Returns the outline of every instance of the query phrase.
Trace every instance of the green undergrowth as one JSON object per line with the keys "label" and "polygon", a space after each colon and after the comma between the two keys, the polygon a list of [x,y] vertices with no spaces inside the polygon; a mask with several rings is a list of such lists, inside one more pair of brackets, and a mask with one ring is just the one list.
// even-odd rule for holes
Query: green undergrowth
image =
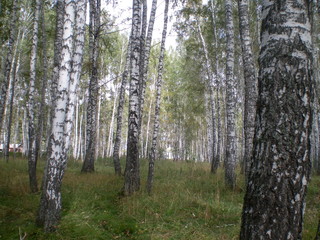
{"label": "green undergrowth", "polygon": [[[81,163],[70,160],[63,180],[62,193],[63,208],[61,221],[55,233],[45,233],[35,225],[35,218],[39,202],[40,193],[31,194],[29,190],[26,158],[17,158],[8,162],[0,161],[0,239],[18,239],[24,236],[28,239],[130,239],[144,240],[153,239],[163,240],[168,239],[192,240],[197,239],[238,239],[244,190],[243,178],[239,176],[236,190],[225,189],[223,172],[219,171],[216,175],[210,174],[210,167],[208,163],[157,161],[153,193],[149,196],[145,190],[145,182],[147,174],[147,161],[141,160],[141,191],[130,197],[124,197],[120,194],[124,178],[115,176],[111,159],[99,159],[96,164],[96,172],[92,174],[80,174]],[[313,177],[309,188],[305,220],[304,239],[313,239],[315,235],[319,214],[320,205],[319,196],[320,177]],[[37,175],[40,183],[43,170],[44,162],[40,160]]]}

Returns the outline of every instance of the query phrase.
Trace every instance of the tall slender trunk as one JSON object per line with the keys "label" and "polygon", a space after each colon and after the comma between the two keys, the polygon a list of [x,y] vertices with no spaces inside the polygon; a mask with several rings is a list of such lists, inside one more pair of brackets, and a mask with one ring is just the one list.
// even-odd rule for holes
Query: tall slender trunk
{"label": "tall slender trunk", "polygon": [[5,156],[6,161],[8,162],[9,158],[9,150],[11,138],[12,116],[13,118],[13,106],[15,91],[15,85],[17,78],[19,66],[20,57],[19,55],[17,60],[13,59],[13,64],[11,78],[10,82],[11,82],[10,86],[9,103],[8,120],[7,124],[7,128],[6,145],[4,150]]}
{"label": "tall slender trunk", "polygon": [[148,115],[147,127],[146,132],[145,149],[144,156],[147,156],[148,152],[148,148],[149,134],[150,123],[151,117],[151,116],[152,100],[150,100],[149,110]]}
{"label": "tall slender trunk", "polygon": [[75,124],[74,131],[73,142],[72,151],[73,149],[72,155],[74,160],[78,159],[77,158],[78,144],[78,135],[79,129],[78,131],[79,121],[79,98],[77,95],[76,99],[75,114]]}
{"label": "tall slender trunk", "polygon": [[227,38],[226,61],[226,72],[227,94],[226,110],[227,116],[227,129],[226,150],[225,173],[225,181],[227,186],[234,188],[236,184],[235,166],[236,164],[236,141],[235,118],[235,89],[236,82],[234,78],[234,38],[233,15],[232,16],[233,9],[232,4],[233,6],[232,0],[225,0],[226,18],[226,32]]}
{"label": "tall slender trunk", "polygon": [[47,40],[46,27],[44,15],[44,6],[42,3],[41,10],[41,17],[42,39],[42,68],[43,76],[42,76],[41,97],[38,116],[38,130],[36,134],[36,143],[35,154],[36,158],[40,157],[41,149],[42,138],[44,126],[45,114],[45,105],[46,91],[48,83],[48,69],[47,48]]}
{"label": "tall slender trunk", "polygon": [[100,0],[91,0],[90,3],[90,11],[89,34],[90,62],[91,62],[90,68],[89,94],[87,112],[87,133],[86,150],[85,157],[82,168],[81,172],[93,172],[94,170],[95,153],[96,143],[96,139],[97,127],[96,129],[98,94],[99,94],[98,77],[99,77],[98,70],[99,47],[100,29],[100,18],[101,4]]}
{"label": "tall slender trunk", "polygon": [[36,174],[37,157],[36,152],[36,134],[35,127],[36,129],[35,122],[35,98],[37,94],[37,91],[35,87],[36,77],[36,69],[37,57],[38,43],[39,23],[41,7],[41,0],[35,0],[35,13],[33,22],[32,43],[30,65],[30,78],[29,85],[28,116],[28,121],[29,145],[28,162],[28,166],[30,185],[31,192],[37,192],[38,190]]}
{"label": "tall slender trunk", "polygon": [[[154,25],[155,21],[157,6],[157,0],[153,0],[152,3],[150,15],[149,20],[148,28],[143,51],[143,56],[142,54],[141,59],[140,80],[140,88],[139,111],[140,119],[141,117],[140,124],[140,130],[139,134],[140,136],[141,129],[141,125],[144,107],[144,103],[146,84],[148,72],[148,70],[150,55],[151,46],[153,34]],[[145,28],[144,25],[143,28]]]}
{"label": "tall slender trunk", "polygon": [[[18,141],[18,137],[20,130],[19,126],[21,125],[19,124],[20,122],[19,118],[20,114],[21,111],[19,106],[17,107],[16,118],[14,130],[14,141],[12,142],[17,143]],[[14,160],[16,156],[16,150],[15,148],[14,155]],[[18,146],[20,147],[19,144]]]}
{"label": "tall slender trunk", "polygon": [[115,172],[117,175],[121,175],[121,168],[119,155],[120,149],[121,140],[122,126],[123,111],[125,96],[125,91],[127,83],[129,71],[130,62],[131,46],[130,48],[131,44],[130,39],[129,41],[126,56],[126,63],[124,68],[124,72],[122,74],[122,79],[119,94],[118,106],[117,111],[117,126],[114,145],[113,150],[113,160],[114,164]]}
{"label": "tall slender trunk", "polygon": [[129,105],[128,122],[128,130],[127,151],[127,155],[125,173],[125,179],[123,191],[124,191],[124,195],[130,195],[139,190],[140,186],[140,175],[139,152],[139,118],[140,110],[139,106],[140,88],[139,89],[140,83],[139,79],[140,75],[140,63],[141,55],[140,57],[141,49],[140,39],[141,23],[141,8],[139,0],[133,0],[132,26],[131,37],[130,35],[131,40],[130,73]]}
{"label": "tall slender trunk", "polygon": [[240,239],[285,239],[289,240],[302,239],[302,231],[306,192],[311,170],[310,149],[310,136],[312,128],[312,109],[314,98],[313,92],[312,57],[313,51],[311,39],[310,8],[310,1],[290,0],[275,0],[273,1],[263,1],[261,33],[261,48],[259,60],[259,90],[253,152],[253,161],[249,177],[244,201]]}
{"label": "tall slender trunk", "polygon": [[213,23],[214,48],[215,48],[215,58],[214,60],[215,64],[214,69],[214,73],[216,88],[215,103],[216,101],[216,117],[217,139],[216,156],[215,161],[211,169],[212,173],[216,173],[217,170],[219,166],[221,159],[222,154],[224,159],[224,151],[221,155],[222,145],[223,145],[222,130],[221,107],[221,99],[220,95],[222,90],[221,83],[221,78],[218,73],[219,69],[218,47],[218,38],[216,22],[216,7],[213,0],[212,2],[211,0],[211,11]]}
{"label": "tall slender trunk", "polygon": [[[99,141],[100,137],[100,120],[101,104],[101,96],[99,93],[98,96],[97,110],[96,119],[96,130],[97,128],[96,137],[96,145],[97,147],[95,149],[95,159],[97,159],[99,157],[100,147]],[[113,126],[113,122],[112,120],[112,124]],[[112,129],[112,133],[113,135],[113,131]],[[113,115],[114,117],[114,112]]]}
{"label": "tall slender trunk", "polygon": [[4,79],[1,83],[0,102],[0,133],[1,133],[5,110],[6,108],[7,93],[10,81],[10,76],[12,64],[13,56],[13,49],[15,44],[16,38],[17,29],[18,15],[18,0],[13,0],[13,4],[12,8],[10,26],[10,34],[7,45],[7,55],[5,60]]}
{"label": "tall slender trunk", "polygon": [[117,93],[118,89],[116,87],[116,92],[114,100],[113,108],[112,113],[110,124],[109,133],[108,142],[107,155],[108,157],[112,155],[112,148],[113,150],[112,144],[113,140],[114,126],[114,120],[116,109],[117,97]]}
{"label": "tall slender trunk", "polygon": [[160,51],[158,70],[158,75],[156,85],[156,93],[155,110],[154,123],[152,139],[152,143],[150,152],[149,163],[149,168],[147,182],[147,192],[150,194],[152,190],[153,185],[154,173],[154,166],[156,151],[158,134],[159,130],[159,124],[160,124],[159,120],[160,112],[161,94],[161,90],[163,75],[164,61],[165,49],[165,45],[167,32],[168,18],[169,0],[165,0],[164,21]]}
{"label": "tall slender trunk", "polygon": [[8,162],[9,158],[9,152],[11,137],[11,127],[12,123],[13,107],[14,98],[15,90],[15,84],[17,79],[20,63],[21,50],[20,49],[18,50],[20,41],[23,41],[25,35],[23,31],[21,38],[20,35],[20,31],[18,31],[17,43],[15,45],[13,56],[12,65],[10,74],[9,91],[8,101],[9,105],[7,121],[7,132],[5,141],[4,152],[4,156],[6,161]]}
{"label": "tall slender trunk", "polygon": [[244,74],[245,81],[244,112],[244,134],[245,142],[243,163],[245,167],[245,174],[247,179],[250,169],[252,154],[253,143],[254,129],[255,118],[256,112],[257,90],[257,81],[255,71],[255,67],[252,49],[252,43],[250,35],[249,26],[248,6],[249,2],[248,0],[238,0],[238,1],[240,32],[242,51],[242,55]]}
{"label": "tall slender trunk", "polygon": [[212,146],[210,146],[212,152],[211,167],[211,172],[213,173],[216,171],[215,166],[217,166],[216,161],[217,163],[218,159],[216,159],[216,118],[215,120],[216,112],[214,94],[215,93],[214,89],[214,85],[216,85],[212,68],[209,57],[208,49],[207,49],[205,41],[202,33],[201,28],[199,21],[197,21],[199,35],[202,46],[204,52],[207,77],[207,84],[209,90],[210,88],[210,102],[212,121],[211,125],[212,127],[212,134],[211,132],[212,140]]}

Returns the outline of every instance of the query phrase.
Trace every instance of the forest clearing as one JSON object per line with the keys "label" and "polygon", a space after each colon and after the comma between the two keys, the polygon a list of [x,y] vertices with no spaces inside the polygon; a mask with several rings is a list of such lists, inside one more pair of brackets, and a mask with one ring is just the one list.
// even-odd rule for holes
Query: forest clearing
{"label": "forest clearing", "polygon": [[[40,196],[29,191],[27,169],[27,160],[23,158],[18,158],[8,163],[0,162],[0,239],[17,239],[26,235],[26,239],[44,240],[63,239],[99,239],[164,240],[169,239],[192,240],[196,239],[209,240],[224,240],[239,239],[241,214],[244,192],[243,176],[239,177],[236,189],[233,191],[225,187],[223,174],[220,170],[217,175],[210,174],[210,163],[176,162],[165,160],[157,160],[155,176],[156,181],[152,195],[148,195],[144,188],[147,175],[147,161],[141,160],[142,190],[129,198],[121,196],[119,190],[123,185],[123,178],[114,175],[112,159],[98,159],[95,174],[80,174],[81,163],[70,160],[66,173],[62,189],[63,199],[62,203],[63,207],[61,222],[55,233],[44,233],[41,228],[37,227],[34,221]],[[320,208],[319,200],[320,194],[320,177],[313,176],[308,190],[303,237],[304,240],[314,239],[317,228],[318,215]],[[44,162],[40,160],[39,175],[40,179]]]}

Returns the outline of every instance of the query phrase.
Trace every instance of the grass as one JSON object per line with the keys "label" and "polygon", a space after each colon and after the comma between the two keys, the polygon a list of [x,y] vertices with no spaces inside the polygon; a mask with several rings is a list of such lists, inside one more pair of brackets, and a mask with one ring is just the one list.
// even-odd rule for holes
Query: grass
{"label": "grass", "polygon": [[[96,164],[96,172],[92,174],[80,174],[81,163],[70,161],[63,181],[62,194],[63,208],[61,221],[57,231],[48,235],[35,225],[35,217],[38,207],[40,194],[31,194],[29,190],[27,170],[27,160],[23,158],[18,158],[7,163],[0,160],[0,239],[16,239],[26,234],[26,239],[111,239],[152,240],[225,239],[238,239],[243,197],[244,193],[243,180],[240,176],[236,190],[232,191],[224,187],[223,173],[219,172],[215,175],[210,174],[208,163],[157,161],[153,194],[149,196],[144,189],[147,170],[147,161],[141,161],[141,191],[130,197],[120,197],[119,193],[123,183],[123,178],[114,175],[112,161],[99,159]],[[319,196],[320,177],[313,177],[308,192],[304,231],[304,239],[314,239],[320,209]],[[40,183],[44,162],[40,162],[37,170]]]}

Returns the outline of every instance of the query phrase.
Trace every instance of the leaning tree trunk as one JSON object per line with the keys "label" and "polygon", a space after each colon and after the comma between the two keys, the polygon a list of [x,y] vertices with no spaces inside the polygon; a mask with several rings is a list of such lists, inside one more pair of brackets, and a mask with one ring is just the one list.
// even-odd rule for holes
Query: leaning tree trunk
{"label": "leaning tree trunk", "polygon": [[1,81],[0,104],[0,133],[1,133],[4,115],[6,107],[7,93],[10,80],[10,76],[12,64],[13,56],[13,50],[16,38],[17,27],[18,17],[18,0],[13,0],[13,2],[10,25],[10,34],[7,45],[7,55],[5,61],[4,77],[3,81]]}
{"label": "leaning tree trunk", "polygon": [[20,62],[21,50],[19,46],[22,41],[24,40],[25,32],[23,32],[21,38],[20,36],[21,31],[18,31],[17,42],[15,45],[13,56],[11,69],[10,73],[9,92],[8,100],[9,106],[7,110],[7,122],[6,126],[7,128],[7,132],[3,152],[4,150],[4,157],[7,162],[8,162],[9,158],[9,152],[11,137],[11,131],[13,110],[13,106],[15,91],[15,85],[19,70]]}
{"label": "leaning tree trunk", "polygon": [[253,142],[254,130],[254,126],[256,110],[257,90],[257,85],[254,60],[252,50],[252,43],[250,35],[249,26],[248,6],[249,0],[238,0],[239,16],[240,32],[242,51],[242,55],[244,70],[245,86],[245,90],[244,121],[244,129],[245,147],[243,163],[245,168],[245,175],[247,179],[250,170]]}
{"label": "leaning tree trunk", "polygon": [[51,130],[47,152],[47,163],[43,178],[42,194],[41,196],[37,222],[40,225],[44,227],[45,231],[54,231],[57,227],[60,218],[61,210],[61,188],[62,180],[67,162],[64,154],[65,148],[65,133],[66,117],[69,94],[68,94],[70,83],[70,77],[72,69],[73,41],[69,40],[73,38],[74,31],[75,13],[75,2],[72,0],[65,0],[65,14],[63,27],[61,60],[59,68],[57,86],[53,103],[54,108],[52,119]]}
{"label": "leaning tree trunk", "polygon": [[140,59],[141,47],[140,43],[141,17],[141,8],[139,0],[133,0],[132,27],[130,39],[131,45],[130,68],[130,82],[129,97],[128,130],[127,151],[127,155],[125,171],[125,179],[124,186],[123,190],[125,195],[130,195],[139,190],[140,186],[140,175],[139,152],[139,104],[140,90],[139,86],[140,84],[139,80],[140,72]]}
{"label": "leaning tree trunk", "polygon": [[29,180],[31,192],[37,192],[38,190],[36,174],[37,157],[36,150],[36,141],[35,118],[35,99],[37,92],[35,87],[36,77],[36,69],[37,57],[38,43],[39,23],[41,7],[41,0],[35,0],[35,13],[33,22],[32,43],[30,65],[30,74],[29,89],[28,112],[28,123],[29,143],[28,164]]}
{"label": "leaning tree trunk", "polygon": [[276,0],[272,1],[264,1],[262,11],[261,42],[259,81],[259,90],[257,106],[257,112],[253,152],[253,163],[249,175],[242,215],[242,222],[240,238],[244,240],[253,239],[302,239],[302,231],[306,192],[311,170],[310,149],[310,137],[312,126],[313,83],[311,30],[309,6],[308,1],[292,0]]}
{"label": "leaning tree trunk", "polygon": [[87,110],[87,133],[86,150],[85,157],[82,168],[81,172],[93,172],[94,170],[95,153],[96,143],[96,139],[97,127],[96,129],[98,94],[99,94],[98,77],[98,59],[99,55],[100,21],[100,12],[101,4],[100,0],[91,0],[90,3],[90,12],[89,35],[90,61],[91,63],[89,89],[89,94]]}
{"label": "leaning tree trunk", "polygon": [[227,129],[226,150],[225,173],[225,177],[226,185],[234,189],[236,182],[235,170],[236,160],[236,141],[235,118],[235,97],[236,81],[234,78],[234,42],[233,17],[232,13],[233,9],[232,4],[233,6],[232,0],[225,0],[226,16],[226,32],[227,38],[226,61],[226,75],[227,97],[226,107],[227,121]]}
{"label": "leaning tree trunk", "polygon": [[217,162],[218,160],[216,157],[216,120],[215,115],[216,117],[216,111],[214,95],[215,91],[214,86],[216,84],[213,73],[212,68],[209,57],[209,53],[204,39],[199,21],[197,19],[197,23],[198,31],[202,47],[204,52],[206,69],[207,77],[207,86],[210,92],[210,104],[211,108],[212,124],[211,122],[212,130],[211,134],[212,138],[212,146],[208,146],[211,148],[212,154],[210,161],[211,161],[211,172],[214,173],[216,172],[215,166],[217,166]]}
{"label": "leaning tree trunk", "polygon": [[156,85],[156,91],[155,114],[153,131],[152,142],[149,159],[149,168],[147,182],[147,192],[150,194],[152,190],[154,174],[154,166],[156,151],[158,134],[159,130],[159,120],[160,110],[161,94],[161,90],[163,75],[164,60],[165,48],[165,44],[167,32],[168,18],[168,12],[169,0],[165,0],[164,20],[164,24],[161,43],[159,60],[158,71],[158,75]]}

